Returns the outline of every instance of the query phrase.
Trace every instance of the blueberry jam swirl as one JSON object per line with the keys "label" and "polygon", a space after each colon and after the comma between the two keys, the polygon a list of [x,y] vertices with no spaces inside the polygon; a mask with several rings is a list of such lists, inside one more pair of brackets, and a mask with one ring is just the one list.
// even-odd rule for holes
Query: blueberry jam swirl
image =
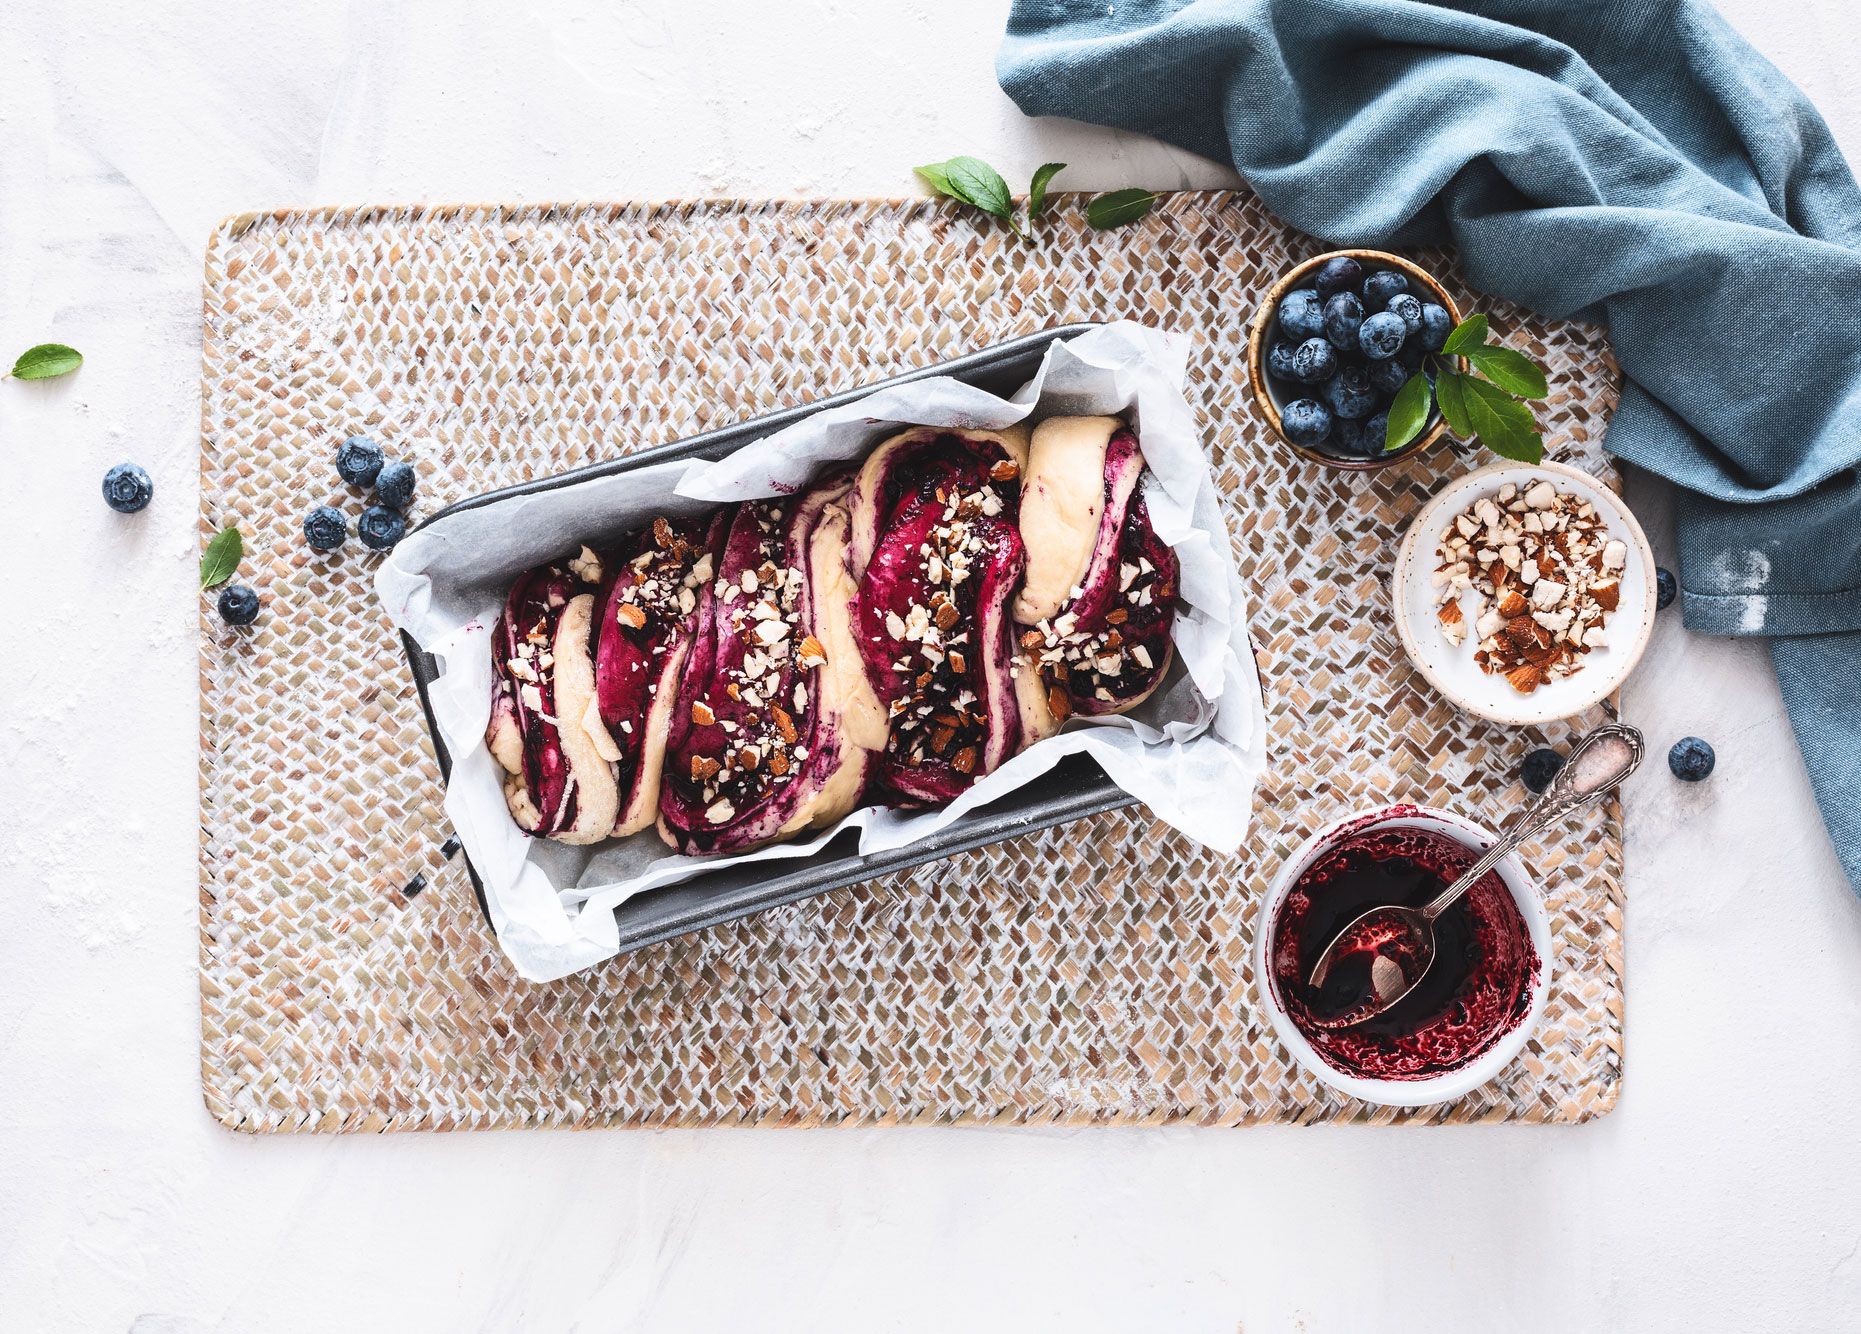
{"label": "blueberry jam swirl", "polygon": [[1478,854],[1447,835],[1430,830],[1373,826],[1349,831],[1312,861],[1284,899],[1271,925],[1271,984],[1294,1024],[1326,1063],[1343,1073],[1368,1079],[1414,1081],[1450,1073],[1485,1053],[1522,1022],[1528,1012],[1540,966],[1526,923],[1498,873],[1489,872],[1435,922],[1436,957],[1414,991],[1383,1013],[1352,1027],[1327,1031],[1313,1022],[1329,1002],[1305,983],[1320,953],[1337,932],[1366,910],[1385,904],[1424,905],[1474,862]]}

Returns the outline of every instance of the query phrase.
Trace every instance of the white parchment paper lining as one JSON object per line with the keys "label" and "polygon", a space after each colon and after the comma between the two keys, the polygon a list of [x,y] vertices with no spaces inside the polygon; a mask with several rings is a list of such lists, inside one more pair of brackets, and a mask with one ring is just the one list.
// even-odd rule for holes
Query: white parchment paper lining
{"label": "white parchment paper lining", "polygon": [[[1036,377],[1008,400],[944,376],[882,390],[851,404],[804,419],[718,462],[669,462],[451,514],[403,539],[377,574],[377,594],[392,620],[442,663],[428,697],[452,766],[445,807],[482,881],[499,942],[522,975],[537,982],[558,978],[612,956],[619,946],[613,907],[634,895],[725,864],[806,856],[847,826],[858,827],[864,854],[902,847],[1040,775],[1070,752],[1091,754],[1112,780],[1181,832],[1224,854],[1238,850],[1248,828],[1253,788],[1265,761],[1263,704],[1247,633],[1247,612],[1209,463],[1184,394],[1186,338],[1122,321],[1052,344]],[[1151,475],[1146,493],[1155,529],[1180,555],[1183,603],[1174,629],[1178,660],[1163,688],[1131,716],[1073,720],[1062,733],[1016,756],[942,810],[908,812],[866,807],[819,836],[725,859],[675,856],[652,832],[587,850],[529,838],[512,821],[501,793],[500,771],[483,745],[491,691],[490,633],[506,591],[520,571],[638,526],[658,513],[697,513],[721,502],[792,492],[826,462],[854,458],[904,424],[1000,428],[1032,416],[1122,414],[1137,427]]]}

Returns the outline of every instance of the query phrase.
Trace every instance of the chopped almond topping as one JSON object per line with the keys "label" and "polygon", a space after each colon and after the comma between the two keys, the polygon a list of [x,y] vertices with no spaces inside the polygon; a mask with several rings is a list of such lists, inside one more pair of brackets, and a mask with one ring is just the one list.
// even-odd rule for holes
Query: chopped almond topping
{"label": "chopped almond topping", "polygon": [[1619,604],[1620,585],[1618,580],[1610,580],[1591,584],[1588,590],[1589,594],[1604,611],[1614,611]]}
{"label": "chopped almond topping", "polygon": [[992,480],[999,481],[1007,481],[1016,478],[1019,474],[1019,466],[1011,459],[1004,459],[997,462],[991,467],[989,475]]}
{"label": "chopped almond topping", "polygon": [[1022,648],[1032,650],[1040,648],[1043,643],[1043,635],[1037,630],[1027,630],[1021,637],[1020,643]]}
{"label": "chopped almond topping", "polygon": [[1503,617],[1510,619],[1523,615],[1527,611],[1528,603],[1523,594],[1515,589],[1507,591],[1500,600],[1497,607],[1498,613]]}
{"label": "chopped almond topping", "polygon": [[935,613],[935,623],[939,630],[948,630],[956,624],[960,617],[960,612],[954,603],[946,601]]}
{"label": "chopped almond topping", "polygon": [[726,694],[733,700],[741,700],[741,690],[739,684],[732,682],[726,685]]}
{"label": "chopped almond topping", "polygon": [[1517,692],[1529,694],[1547,679],[1539,667],[1530,663],[1523,663],[1506,673],[1507,680]]}
{"label": "chopped almond topping", "polygon": [[1442,625],[1452,625],[1459,624],[1463,619],[1463,613],[1458,601],[1450,601],[1442,604],[1438,609],[1437,616]]}
{"label": "chopped almond topping", "polygon": [[1065,690],[1057,685],[1049,687],[1047,703],[1050,711],[1058,722],[1064,722],[1073,714],[1070,698]]}
{"label": "chopped almond topping", "polygon": [[973,746],[966,746],[957,753],[951,761],[951,767],[961,774],[970,774],[974,771],[978,756],[977,748]]}
{"label": "chopped almond topping", "polygon": [[644,610],[635,604],[623,602],[616,607],[616,622],[635,630],[644,628],[647,619]]}
{"label": "chopped almond topping", "polygon": [[1129,613],[1126,607],[1118,607],[1107,614],[1106,619],[1109,624],[1116,625],[1124,623],[1128,618]]}
{"label": "chopped almond topping", "polygon": [[691,707],[691,719],[694,724],[701,726],[711,726],[717,721],[712,709],[703,700],[694,700]]}
{"label": "chopped almond topping", "polygon": [[691,771],[693,782],[704,782],[716,776],[721,770],[721,764],[716,759],[694,755],[692,759]]}
{"label": "chopped almond topping", "polygon": [[798,738],[798,732],[792,719],[786,711],[778,706],[770,710],[772,718],[775,723],[778,733],[784,742],[793,745]]}
{"label": "chopped almond topping", "polygon": [[828,661],[824,646],[814,635],[807,635],[799,645],[797,661],[802,668],[815,668],[823,665]]}
{"label": "chopped almond topping", "polygon": [[653,534],[656,545],[663,549],[667,549],[672,546],[674,537],[668,520],[662,516],[654,518],[653,525]]}
{"label": "chopped almond topping", "polygon": [[947,751],[955,735],[954,728],[948,725],[939,725],[932,733],[930,743],[933,750],[940,755]]}
{"label": "chopped almond topping", "polygon": [[966,673],[966,661],[961,651],[953,650],[948,653],[947,659],[952,671],[959,676]]}
{"label": "chopped almond topping", "polygon": [[746,770],[754,770],[758,765],[760,757],[757,751],[751,747],[743,747],[737,754],[738,766]]}
{"label": "chopped almond topping", "polygon": [[769,766],[771,773],[777,777],[785,776],[789,770],[789,761],[785,753],[779,750],[772,753],[769,758]]}

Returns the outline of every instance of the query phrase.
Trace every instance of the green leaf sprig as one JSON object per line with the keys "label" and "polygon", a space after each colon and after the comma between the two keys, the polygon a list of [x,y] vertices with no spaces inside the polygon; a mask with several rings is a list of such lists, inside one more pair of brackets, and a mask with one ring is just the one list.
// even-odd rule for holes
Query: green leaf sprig
{"label": "green leaf sprig", "polygon": [[84,360],[77,350],[63,344],[47,343],[29,348],[17,358],[8,376],[21,380],[39,380],[59,377],[77,370]]}
{"label": "green leaf sprig", "polygon": [[[1051,182],[1067,163],[1045,163],[1035,171],[1030,183],[1024,215],[1018,212],[1005,179],[990,164],[972,156],[960,156],[938,163],[920,165],[913,170],[938,192],[1004,220],[1021,239],[1032,241],[1031,223],[1043,213]],[[1147,215],[1159,196],[1144,189],[1124,189],[1095,197],[1087,207],[1087,221],[1093,228],[1102,230],[1126,225]]]}
{"label": "green leaf sprig", "polygon": [[[1400,449],[1422,433],[1436,405],[1455,435],[1475,439],[1492,452],[1508,459],[1535,464],[1543,459],[1543,440],[1530,407],[1523,401],[1547,398],[1548,386],[1544,370],[1521,352],[1489,342],[1489,317],[1476,313],[1455,327],[1438,353],[1431,353],[1397,393],[1388,411],[1384,452]],[[1457,361],[1464,356],[1471,371],[1460,372]]]}
{"label": "green leaf sprig", "polygon": [[228,581],[236,571],[244,553],[242,534],[234,524],[223,529],[207,544],[200,561],[200,580],[203,591]]}

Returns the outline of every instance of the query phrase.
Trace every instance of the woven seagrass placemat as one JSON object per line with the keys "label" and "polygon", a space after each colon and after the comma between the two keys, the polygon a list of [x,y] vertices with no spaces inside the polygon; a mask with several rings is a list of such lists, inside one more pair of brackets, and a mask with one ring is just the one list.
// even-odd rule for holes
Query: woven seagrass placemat
{"label": "woven seagrass placemat", "polygon": [[[1438,803],[1494,820],[1519,793],[1510,778],[1527,749],[1568,732],[1492,728],[1455,713],[1409,669],[1393,632],[1382,581],[1404,523],[1442,478],[1469,463],[1445,448],[1374,475],[1327,473],[1272,445],[1249,405],[1243,349],[1256,295],[1292,260],[1318,249],[1240,192],[1168,195],[1142,225],[1106,234],[1087,229],[1080,198],[1061,197],[1031,247],[974,214],[928,200],[376,209],[241,216],[215,235],[206,259],[202,534],[239,522],[265,610],[255,629],[231,632],[203,614],[201,960],[204,1097],[218,1119],[246,1130],[446,1129],[535,1125],[1582,1120],[1614,1105],[1622,1072],[1621,813],[1614,806],[1527,852],[1552,913],[1554,984],[1542,1030],[1502,1078],[1456,1104],[1408,1112],[1374,1109],[1329,1093],[1292,1066],[1257,1012],[1249,954],[1255,903],[1282,856],[1322,821],[1393,799]],[[333,477],[336,442],[361,430],[420,467],[418,509],[687,435],[1058,323],[1129,317],[1194,333],[1191,389],[1226,497],[1268,701],[1272,758],[1243,857],[1215,857],[1139,811],[1064,826],[654,947],[549,986],[520,981],[483,925],[460,861],[446,861],[439,775],[399,647],[371,594],[372,560],[354,540],[333,558],[308,551],[299,524],[312,503],[362,504]],[[1553,456],[1607,473],[1598,445],[1614,378],[1602,336],[1483,302],[1506,337],[1549,363],[1555,392],[1543,413]]]}

